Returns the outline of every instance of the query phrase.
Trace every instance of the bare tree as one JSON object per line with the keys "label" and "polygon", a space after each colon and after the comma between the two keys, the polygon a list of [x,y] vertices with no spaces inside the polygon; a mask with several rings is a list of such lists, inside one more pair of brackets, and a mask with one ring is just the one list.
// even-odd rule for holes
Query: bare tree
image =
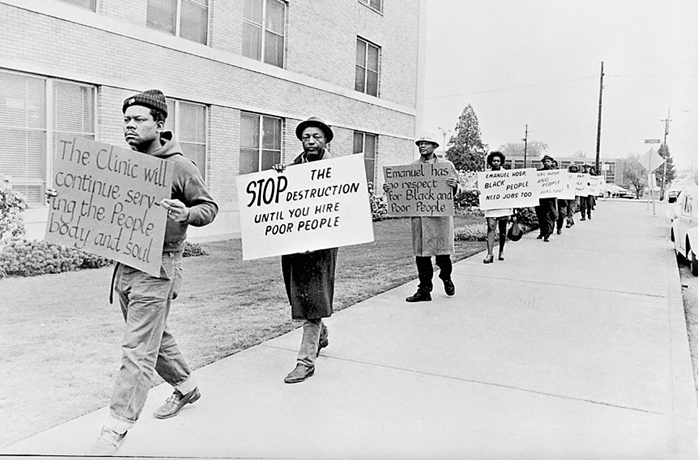
{"label": "bare tree", "polygon": [[637,198],[640,198],[644,189],[648,184],[646,170],[638,160],[638,156],[630,155],[622,161],[623,171],[623,186],[626,188],[631,188],[636,194]]}

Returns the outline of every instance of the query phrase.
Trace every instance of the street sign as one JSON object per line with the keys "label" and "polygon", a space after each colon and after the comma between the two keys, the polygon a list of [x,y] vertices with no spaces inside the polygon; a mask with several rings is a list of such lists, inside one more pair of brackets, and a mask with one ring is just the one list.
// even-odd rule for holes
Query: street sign
{"label": "street sign", "polygon": [[657,144],[661,143],[661,140],[659,139],[645,139],[644,143],[651,144]]}
{"label": "street sign", "polygon": [[657,169],[659,166],[663,164],[664,160],[656,151],[652,148],[639,158],[638,160],[647,171],[651,172]]}

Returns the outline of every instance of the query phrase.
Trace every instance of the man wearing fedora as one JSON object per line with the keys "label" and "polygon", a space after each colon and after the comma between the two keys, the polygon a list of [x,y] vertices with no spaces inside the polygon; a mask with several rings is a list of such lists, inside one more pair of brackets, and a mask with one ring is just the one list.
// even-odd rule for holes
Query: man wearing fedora
{"label": "man wearing fedora", "polygon": [[[437,217],[411,217],[411,222],[413,249],[419,276],[419,285],[416,293],[405,300],[409,302],[431,301],[433,271],[432,256],[435,256],[435,261],[440,270],[439,277],[443,282],[445,293],[449,296],[455,295],[455,287],[451,279],[452,267],[451,257],[454,253],[454,224],[452,216],[439,216]],[[426,134],[417,139],[415,143],[419,150],[420,158],[412,164],[432,163],[447,166],[450,174],[445,178],[446,182],[453,190],[453,196],[457,193],[459,181],[456,169],[451,161],[437,156],[434,151],[440,145],[432,136]],[[389,190],[388,184],[384,184],[385,193]]]}
{"label": "man wearing fedora", "polygon": [[[549,242],[549,238],[553,232],[556,224],[557,215],[556,198],[552,197],[553,198],[539,198],[539,205],[535,207],[536,214],[540,228],[540,232],[537,239],[543,239],[544,242]],[[549,170],[553,169],[554,159],[546,154],[542,159],[542,168],[539,170]]]}
{"label": "man wearing fedora", "polygon": [[125,139],[133,150],[167,160],[174,168],[170,199],[163,199],[160,203],[167,211],[167,217],[159,276],[154,276],[120,263],[116,263],[111,288],[117,293],[125,323],[125,329],[122,340],[122,363],[117,375],[110,403],[108,420],[102,429],[101,435],[91,448],[90,454],[104,456],[113,455],[120,446],[127,432],[137,421],[144,407],[152,381],[154,371],[175,389],[166,403],[155,411],[154,416],[160,419],[174,417],[185,405],[195,403],[201,397],[197,384],[167,324],[171,303],[177,296],[182,282],[181,260],[188,226],[203,226],[212,222],[218,212],[218,206],[211,196],[196,165],[184,156],[181,148],[169,131],[163,131],[168,110],[165,97],[161,91],[153,89],[135,95],[125,100],[122,107]]}
{"label": "man wearing fedora", "polygon": [[[331,316],[333,311],[334,283],[338,247],[326,249],[286,255],[281,256],[282,270],[287,296],[291,306],[292,319],[302,321],[303,329],[302,340],[298,354],[296,367],[283,380],[289,384],[302,382],[314,375],[316,359],[321,349],[329,345],[327,327],[323,324],[323,319]],[[293,160],[293,165],[330,159],[331,155],[325,146],[333,140],[333,130],[319,118],[313,117],[300,123],[296,129],[296,136],[302,142],[303,152]],[[277,164],[272,167],[281,174],[285,169],[285,165]]]}

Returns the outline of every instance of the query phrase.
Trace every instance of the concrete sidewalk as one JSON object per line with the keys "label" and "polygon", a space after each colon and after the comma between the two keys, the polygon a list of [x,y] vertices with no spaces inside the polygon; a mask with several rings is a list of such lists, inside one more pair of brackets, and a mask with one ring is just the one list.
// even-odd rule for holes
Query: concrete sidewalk
{"label": "concrete sidewalk", "polygon": [[[697,400],[684,318],[678,270],[668,237],[668,220],[658,208],[656,216],[640,202],[600,201],[591,221],[581,222],[545,243],[535,239],[536,231],[506,246],[506,261],[484,266],[482,253],[456,264],[453,276],[457,293],[452,299],[445,296],[438,278],[432,302],[408,304],[403,299],[415,291],[414,281],[334,314],[328,321],[331,343],[318,360],[315,376],[301,384],[285,385],[282,378],[293,368],[301,334],[299,329],[196,371],[203,397],[197,404],[185,407],[177,417],[161,422],[150,415],[173,391],[164,384],[151,390],[143,416],[126,437],[118,456],[334,459],[655,459],[697,458]],[[108,412],[105,408],[31,437],[5,448],[2,455],[83,455],[97,437]]]}

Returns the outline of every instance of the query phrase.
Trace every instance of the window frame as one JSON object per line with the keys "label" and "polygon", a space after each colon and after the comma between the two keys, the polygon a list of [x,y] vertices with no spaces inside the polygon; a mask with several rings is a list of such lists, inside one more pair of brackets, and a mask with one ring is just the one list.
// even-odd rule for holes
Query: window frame
{"label": "window frame", "polygon": [[[239,141],[239,167],[238,171],[239,175],[262,171],[268,169],[263,169],[263,151],[272,151],[279,152],[279,161],[282,162],[283,153],[284,139],[285,119],[281,117],[241,110],[239,119],[240,135],[239,139],[243,140],[243,133],[241,120],[243,116],[253,116],[257,117],[257,136],[258,144],[256,148],[257,164],[257,170],[242,172],[242,149],[253,150],[252,146],[243,146],[241,141]],[[264,148],[264,119],[276,120],[279,124],[279,149],[268,149]]]}
{"label": "window frame", "polygon": [[[380,14],[383,14],[383,0],[358,0],[359,2],[360,3],[374,11]],[[378,8],[372,5],[373,1],[375,1],[379,3],[379,7]]]}
{"label": "window frame", "polygon": [[[96,13],[97,5],[97,0],[60,0],[66,3],[71,4],[91,11]],[[89,1],[90,5],[90,6],[86,5]]]}
{"label": "window frame", "polygon": [[[353,130],[353,154],[362,154],[368,183],[377,184],[377,165],[378,153],[379,135],[374,133],[364,132],[365,131]],[[371,136],[374,140],[374,150],[371,158],[367,158],[367,138]],[[355,140],[358,135],[362,136],[362,149],[357,151],[357,146]],[[370,181],[370,172],[367,167],[368,162],[372,162],[371,177]]]}
{"label": "window frame", "polygon": [[[370,96],[379,97],[380,93],[381,59],[381,48],[380,46],[365,39],[357,35],[356,46],[356,51],[360,44],[364,44],[364,61],[361,66],[358,62],[360,56],[356,55],[355,72],[355,90],[362,93]],[[369,52],[370,47],[376,48],[377,52],[376,73],[376,95],[368,91],[369,82],[368,74],[374,71],[369,68],[368,62],[370,53]],[[358,69],[363,69],[363,86],[362,90],[358,89],[358,83],[357,79],[358,73]]]}
{"label": "window frame", "polygon": [[[151,29],[163,32],[176,37],[191,41],[195,43],[203,44],[205,46],[209,46],[210,40],[211,9],[211,0],[171,0],[175,2],[175,24],[174,31],[164,30],[163,28],[155,27],[149,24],[148,15],[148,8],[151,4],[151,0],[147,0],[147,15],[146,26]],[[185,37],[182,36],[182,5],[185,2],[206,7],[206,25],[205,29],[206,37],[204,43],[200,41]],[[202,3],[206,3],[206,5],[202,5]]]}
{"label": "window frame", "polygon": [[[205,104],[185,100],[181,100],[173,98],[166,98],[166,102],[173,102],[172,111],[170,106],[168,106],[168,115],[166,119],[165,129],[173,132],[174,139],[176,139],[181,147],[184,145],[202,145],[204,148],[204,165],[201,165],[196,158],[192,159],[183,152],[183,156],[194,161],[205,183],[207,182],[209,161],[209,138],[208,134],[209,130],[209,106]],[[181,104],[186,104],[200,107],[204,109],[204,125],[203,129],[204,139],[203,143],[198,142],[184,141],[180,135],[182,128]]]}
{"label": "window frame", "polygon": [[[97,140],[98,106],[98,86],[74,81],[19,72],[0,70],[0,74],[10,74],[29,79],[34,79],[40,81],[44,89],[43,128],[13,127],[14,128],[43,132],[44,136],[43,143],[43,161],[44,175],[43,179],[34,179],[6,174],[4,175],[10,178],[10,184],[13,189],[17,190],[16,186],[28,187],[39,186],[38,199],[34,201],[22,191],[20,191],[25,197],[29,208],[44,208],[48,206],[44,197],[46,189],[53,186],[53,169],[56,152],[54,148],[54,138],[57,133],[68,133],[56,126],[55,107],[54,101],[56,84],[63,84],[72,85],[89,89],[91,93],[90,97],[92,110],[90,131],[76,132],[72,134],[93,140]],[[29,115],[25,109],[25,116]]]}
{"label": "window frame", "polygon": [[[245,53],[245,36],[242,36],[241,55],[254,60],[281,68],[285,68],[287,52],[286,53],[287,35],[288,5],[286,1],[280,0],[244,0],[244,2],[258,1],[262,3],[261,23],[257,23],[249,19],[244,16],[242,20],[244,25],[247,24],[258,29],[260,33],[259,38],[259,56],[252,56]],[[268,1],[272,1],[281,5],[283,9],[282,28],[282,35],[267,28]],[[282,52],[281,61],[279,64],[266,61],[267,32],[282,38]],[[242,35],[246,29],[242,27]]]}

